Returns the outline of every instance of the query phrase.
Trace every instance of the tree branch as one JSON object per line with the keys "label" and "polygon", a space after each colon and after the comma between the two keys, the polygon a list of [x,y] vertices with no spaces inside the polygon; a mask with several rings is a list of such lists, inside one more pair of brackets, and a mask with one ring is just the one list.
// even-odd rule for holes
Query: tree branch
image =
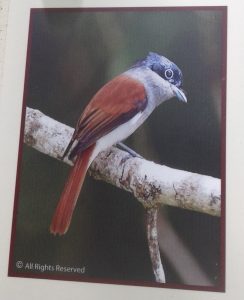
{"label": "tree branch", "polygon": [[[147,237],[152,266],[156,282],[161,283],[165,283],[165,275],[160,255],[158,239],[157,220],[158,206],[164,204],[170,205],[193,210],[217,216],[220,216],[220,204],[221,200],[220,191],[220,180],[212,177],[174,169],[156,164],[139,157],[135,157],[127,152],[120,150],[115,147],[112,147],[106,151],[101,152],[92,164],[89,172],[94,178],[105,181],[132,193],[143,205],[147,210]],[[26,115],[24,142],[30,146],[41,152],[57,159],[61,158],[71,138],[74,129],[55,120],[34,109],[27,108]],[[63,162],[73,164],[66,157]]]}
{"label": "tree branch", "polygon": [[[120,150],[115,147],[111,147],[110,149],[99,154],[92,164],[89,172],[94,178],[105,181],[125,190],[130,192],[142,203],[145,208],[150,208],[155,207],[159,204],[164,204],[209,214],[215,216],[220,216],[221,200],[221,183],[219,179],[208,176],[170,168],[138,157],[133,157],[126,152]],[[41,152],[57,159],[61,157],[73,133],[73,129],[45,115],[37,110],[27,108],[26,115],[24,142],[30,146]],[[66,157],[64,163],[72,164]]]}

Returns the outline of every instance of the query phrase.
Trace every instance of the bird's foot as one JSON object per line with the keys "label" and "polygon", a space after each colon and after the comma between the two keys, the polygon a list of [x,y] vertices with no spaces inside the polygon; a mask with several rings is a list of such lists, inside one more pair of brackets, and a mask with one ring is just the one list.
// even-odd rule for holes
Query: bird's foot
{"label": "bird's foot", "polygon": [[127,152],[132,156],[135,157],[142,158],[144,158],[132,149],[123,143],[121,142],[120,142],[116,144],[117,148],[118,148]]}

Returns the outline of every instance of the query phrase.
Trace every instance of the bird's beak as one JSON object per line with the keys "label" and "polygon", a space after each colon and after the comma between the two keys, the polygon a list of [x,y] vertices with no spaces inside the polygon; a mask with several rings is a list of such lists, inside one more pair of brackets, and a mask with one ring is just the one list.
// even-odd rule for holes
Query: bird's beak
{"label": "bird's beak", "polygon": [[183,90],[175,86],[174,87],[174,91],[175,95],[178,99],[179,100],[185,103],[187,103],[187,99],[185,94]]}

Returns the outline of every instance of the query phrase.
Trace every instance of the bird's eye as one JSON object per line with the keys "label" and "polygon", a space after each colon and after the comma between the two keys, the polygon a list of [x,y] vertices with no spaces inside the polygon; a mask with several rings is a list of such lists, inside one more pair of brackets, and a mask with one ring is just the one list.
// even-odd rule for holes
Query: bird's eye
{"label": "bird's eye", "polygon": [[169,80],[173,78],[174,73],[173,73],[172,69],[166,69],[165,72],[165,78]]}

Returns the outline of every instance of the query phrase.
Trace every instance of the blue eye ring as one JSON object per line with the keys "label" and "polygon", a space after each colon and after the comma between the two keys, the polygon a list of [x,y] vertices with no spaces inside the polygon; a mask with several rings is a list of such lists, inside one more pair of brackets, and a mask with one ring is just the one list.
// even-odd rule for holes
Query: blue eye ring
{"label": "blue eye ring", "polygon": [[169,80],[173,78],[174,74],[173,70],[169,68],[170,69],[166,69],[164,73],[166,79]]}

